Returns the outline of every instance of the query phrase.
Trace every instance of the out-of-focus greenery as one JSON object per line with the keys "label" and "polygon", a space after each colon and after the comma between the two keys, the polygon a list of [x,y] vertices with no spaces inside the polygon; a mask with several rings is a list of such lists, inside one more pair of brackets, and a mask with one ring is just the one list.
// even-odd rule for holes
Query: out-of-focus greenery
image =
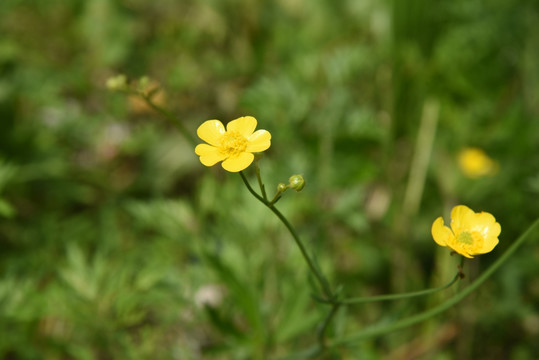
{"label": "out-of-focus greenery", "polygon": [[[216,118],[225,122],[249,113],[272,134],[272,146],[259,163],[269,192],[293,174],[303,174],[308,184],[300,194],[288,193],[277,205],[295,225],[333,284],[342,284],[344,295],[359,296],[417,290],[444,283],[453,276],[457,260],[435,244],[430,235],[432,221],[460,203],[493,213],[502,226],[501,242],[493,252],[466,262],[463,286],[497,258],[539,214],[539,3],[531,0],[358,1],[350,0],[187,0],[183,1],[101,0],[1,0],[0,11],[0,359],[226,359],[279,358],[316,343],[316,328],[329,309],[312,300],[308,270],[286,229],[246,191],[238,175],[200,165],[192,145],[171,125],[137,99],[108,91],[105,79],[122,72],[132,79],[147,75],[162,86],[159,103],[170,110],[193,134],[204,120]],[[335,359],[536,359],[539,355],[539,248],[536,234],[485,286],[450,311],[410,329],[332,350]],[[333,338],[378,322],[387,323],[434,305],[456,291],[456,287],[426,299],[350,306],[341,310],[329,330]],[[482,148],[499,165],[496,175],[468,180],[456,165],[457,153],[467,145]]]}

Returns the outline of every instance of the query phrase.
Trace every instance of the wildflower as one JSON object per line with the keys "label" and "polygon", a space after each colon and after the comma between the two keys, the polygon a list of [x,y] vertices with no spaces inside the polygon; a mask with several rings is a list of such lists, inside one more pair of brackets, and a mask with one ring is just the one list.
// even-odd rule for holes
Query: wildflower
{"label": "wildflower", "polygon": [[258,121],[253,117],[249,116],[244,116],[229,122],[226,127],[218,120],[209,120],[204,122],[197,130],[197,135],[208,144],[200,144],[196,146],[195,153],[200,156],[201,163],[206,166],[212,166],[223,160],[222,167],[226,170],[232,172],[237,172],[243,170],[249,166],[254,159],[253,152],[260,152],[269,148],[271,144],[271,134],[265,130],[255,130]]}
{"label": "wildflower", "polygon": [[443,217],[438,217],[434,222],[431,229],[432,236],[437,244],[441,246],[447,246],[456,252],[466,257],[471,258],[475,255],[487,253],[491,251],[499,242],[498,237],[501,232],[501,227],[492,214],[485,212],[476,213],[465,205],[458,205],[453,208],[451,212],[451,229],[444,225]]}
{"label": "wildflower", "polygon": [[497,162],[489,157],[482,149],[474,147],[467,147],[460,151],[458,157],[458,163],[461,170],[466,176],[473,179],[489,175],[493,175],[497,170],[498,166]]}

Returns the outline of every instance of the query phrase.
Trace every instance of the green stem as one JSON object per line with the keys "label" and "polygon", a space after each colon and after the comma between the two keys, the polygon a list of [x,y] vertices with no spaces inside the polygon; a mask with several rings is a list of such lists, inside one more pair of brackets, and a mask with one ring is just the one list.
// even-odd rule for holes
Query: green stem
{"label": "green stem", "polygon": [[251,186],[245,176],[241,170],[239,173],[244,183],[251,194],[261,202],[265,205],[267,206],[266,200],[257,193],[256,192]]}
{"label": "green stem", "polygon": [[282,192],[277,192],[274,197],[269,203],[268,206],[272,206],[281,198],[282,194]]}
{"label": "green stem", "polygon": [[362,331],[351,334],[345,338],[333,340],[330,346],[335,346],[358,341],[363,339],[377,336],[385,334],[419,323],[437,315],[447,310],[468,296],[487,280],[495,271],[499,269],[524,242],[529,235],[539,224],[539,217],[506,251],[502,256],[501,256],[486,270],[471,284],[460,292],[439,305],[422,313],[406,318],[389,325],[372,327]]}
{"label": "green stem", "polygon": [[300,239],[295,230],[286,218],[279,210],[273,206],[268,206],[271,211],[276,215],[287,228],[294,239],[301,252],[311,271],[315,276],[320,284],[324,293],[328,298],[332,298],[332,292],[327,281],[325,279],[320,273],[314,265],[307,252],[303,244]]}
{"label": "green stem", "polygon": [[325,337],[325,333],[330,323],[341,305],[340,303],[333,303],[332,307],[326,318],[322,324],[319,330],[318,335],[318,341],[322,349],[325,349],[326,347]]}
{"label": "green stem", "polygon": [[275,204],[269,202],[257,193],[254,190],[249,183],[243,172],[240,171],[241,178],[251,194],[258,200],[261,202],[273,212],[286,227],[292,236],[300,250],[310,270],[313,274],[319,283],[323,291],[325,296],[330,299],[333,297],[333,294],[328,283],[323,276],[317,269],[308,254],[306,249],[294,228],[286,218],[274,205]]}
{"label": "green stem", "polygon": [[153,103],[150,97],[146,95],[139,92],[136,92],[137,95],[141,96],[144,101],[154,110],[162,115],[166,119],[174,125],[179,131],[192,145],[196,145],[197,143],[196,139],[193,136],[181,122],[169,112]]}
{"label": "green stem", "polygon": [[258,159],[256,159],[255,162],[255,170],[258,182],[262,195],[265,201],[266,204],[268,200],[264,185],[261,178],[260,169],[258,163]]}
{"label": "green stem", "polygon": [[330,304],[334,304],[336,303],[344,305],[348,305],[364,303],[382,301],[386,301],[397,300],[427,295],[435,293],[443,290],[448,288],[458,281],[462,276],[461,272],[459,271],[450,282],[440,287],[432,288],[419,291],[396,294],[392,294],[375,296],[367,297],[351,298],[339,300],[316,299],[320,302]]}

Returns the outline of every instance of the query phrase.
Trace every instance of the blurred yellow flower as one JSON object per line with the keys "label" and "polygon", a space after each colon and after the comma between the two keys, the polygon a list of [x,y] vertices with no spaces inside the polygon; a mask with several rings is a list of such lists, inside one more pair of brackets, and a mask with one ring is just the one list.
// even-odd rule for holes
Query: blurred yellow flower
{"label": "blurred yellow flower", "polygon": [[494,174],[498,168],[497,162],[489,157],[482,149],[474,147],[468,147],[461,150],[458,155],[458,163],[461,170],[468,178],[477,178]]}
{"label": "blurred yellow flower", "polygon": [[446,246],[458,253],[466,257],[471,258],[475,255],[487,253],[491,251],[499,242],[498,237],[501,232],[501,227],[492,214],[485,212],[476,213],[465,205],[458,205],[453,208],[451,212],[451,229],[444,225],[443,217],[438,217],[434,222],[431,229],[432,236],[437,244],[441,246]]}
{"label": "blurred yellow flower", "polygon": [[253,117],[249,116],[244,116],[229,122],[226,127],[218,120],[209,120],[204,122],[197,130],[197,135],[208,144],[200,144],[196,146],[195,153],[200,156],[201,163],[206,166],[212,166],[223,160],[222,167],[226,170],[232,172],[236,172],[246,169],[252,162],[255,156],[251,153],[264,151],[270,147],[271,143],[271,134],[265,130],[255,130],[258,121]]}

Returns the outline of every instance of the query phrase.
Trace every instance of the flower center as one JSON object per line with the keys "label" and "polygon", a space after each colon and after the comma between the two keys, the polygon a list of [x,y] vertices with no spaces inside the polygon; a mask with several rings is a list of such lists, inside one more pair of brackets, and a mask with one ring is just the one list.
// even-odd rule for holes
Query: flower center
{"label": "flower center", "polygon": [[462,232],[458,235],[457,240],[458,242],[469,245],[472,245],[474,240],[471,233],[466,231],[464,232]]}
{"label": "flower center", "polygon": [[235,157],[245,151],[248,142],[246,138],[236,131],[227,131],[223,136],[221,140],[220,146],[219,148],[220,152],[230,157]]}
{"label": "flower center", "polygon": [[462,231],[456,238],[457,246],[462,249],[464,249],[469,253],[473,255],[478,253],[483,246],[484,241],[483,237],[479,232],[473,231]]}

